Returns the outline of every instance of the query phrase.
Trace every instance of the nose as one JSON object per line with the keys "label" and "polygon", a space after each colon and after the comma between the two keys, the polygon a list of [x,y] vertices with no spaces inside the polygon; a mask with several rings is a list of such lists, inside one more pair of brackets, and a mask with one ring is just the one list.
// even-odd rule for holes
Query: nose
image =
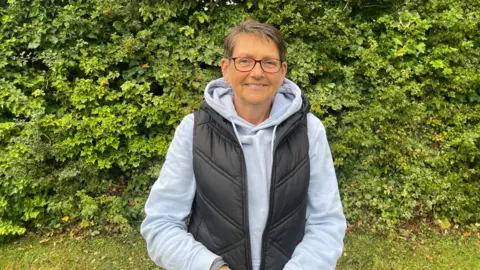
{"label": "nose", "polygon": [[256,62],[258,63],[255,63],[254,67],[250,72],[250,76],[257,78],[258,77],[263,77],[264,75],[264,71],[262,70],[260,62]]}

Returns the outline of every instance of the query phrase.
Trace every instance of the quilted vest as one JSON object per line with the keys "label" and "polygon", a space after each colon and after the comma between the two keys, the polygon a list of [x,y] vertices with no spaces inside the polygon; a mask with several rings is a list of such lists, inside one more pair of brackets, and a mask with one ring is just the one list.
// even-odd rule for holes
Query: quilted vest
{"label": "quilted vest", "polygon": [[[233,270],[252,269],[248,213],[247,174],[244,154],[230,122],[222,117],[207,104],[203,103],[195,116],[193,148],[193,165],[196,182],[196,193],[192,206],[192,212],[188,228],[193,237],[214,253],[220,256]],[[282,269],[291,257],[296,247],[301,241],[305,232],[307,196],[310,172],[309,147],[307,129],[307,115],[309,108],[308,102],[304,97],[302,108],[279,125],[276,130],[274,146],[268,216],[262,240],[261,269],[273,270]]]}

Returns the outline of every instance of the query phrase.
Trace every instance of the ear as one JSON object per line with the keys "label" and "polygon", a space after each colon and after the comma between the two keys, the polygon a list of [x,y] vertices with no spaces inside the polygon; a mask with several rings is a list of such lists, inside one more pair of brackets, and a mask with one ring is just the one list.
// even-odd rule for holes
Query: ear
{"label": "ear", "polygon": [[280,71],[281,72],[283,77],[285,77],[287,72],[287,64],[286,62],[282,62],[282,67]]}
{"label": "ear", "polygon": [[228,58],[223,57],[221,60],[220,64],[222,72],[224,78],[227,83],[230,83],[229,72],[229,66],[230,62]]}

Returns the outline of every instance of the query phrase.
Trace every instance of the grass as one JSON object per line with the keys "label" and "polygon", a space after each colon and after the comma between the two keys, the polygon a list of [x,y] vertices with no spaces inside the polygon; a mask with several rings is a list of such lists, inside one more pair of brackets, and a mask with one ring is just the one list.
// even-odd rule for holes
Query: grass
{"label": "grass", "polygon": [[426,237],[418,237],[407,239],[388,240],[382,237],[369,235],[355,235],[347,237],[344,253],[339,261],[337,269],[450,269],[457,269],[480,270],[480,237],[471,236],[467,237],[463,236],[433,235]]}
{"label": "grass", "polygon": [[[24,237],[7,244],[0,244],[0,269],[159,269],[151,262],[146,253],[146,246],[140,235],[135,234],[124,236],[101,236],[81,238],[57,237],[46,238],[32,237]],[[347,236],[345,242],[345,251],[338,263],[337,269],[480,269],[480,236],[443,235],[433,234],[426,236],[409,236],[403,239],[389,240],[381,236],[373,235],[353,234]]]}
{"label": "grass", "polygon": [[7,244],[0,244],[0,269],[113,269],[157,269],[146,253],[146,246],[140,235],[129,235],[127,236],[100,236],[85,238],[71,238],[67,237],[61,238],[54,237],[48,238],[22,238],[11,243]]}

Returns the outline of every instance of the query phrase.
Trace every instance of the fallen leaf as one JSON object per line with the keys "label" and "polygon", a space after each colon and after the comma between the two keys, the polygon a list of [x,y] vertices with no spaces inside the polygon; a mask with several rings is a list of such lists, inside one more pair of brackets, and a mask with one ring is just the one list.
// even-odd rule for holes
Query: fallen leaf
{"label": "fallen leaf", "polygon": [[136,202],[133,200],[129,200],[128,205],[132,207],[136,205]]}
{"label": "fallen leaf", "polygon": [[463,235],[467,237],[470,237],[471,235],[471,233],[469,232],[464,232]]}
{"label": "fallen leaf", "polygon": [[430,263],[433,263],[433,258],[431,256],[427,255],[426,258]]}
{"label": "fallen leaf", "polygon": [[438,220],[438,223],[442,229],[445,229],[443,230],[450,228],[451,224],[448,219],[444,219],[442,220]]}
{"label": "fallen leaf", "polygon": [[50,241],[50,238],[45,238],[47,239],[40,240],[39,243],[44,243]]}
{"label": "fallen leaf", "polygon": [[356,222],[356,226],[361,227],[361,226],[363,223],[363,222],[361,219]]}
{"label": "fallen leaf", "polygon": [[148,63],[144,63],[146,64],[142,64],[141,67],[145,69],[149,68],[149,67]]}
{"label": "fallen leaf", "polygon": [[410,230],[403,229],[399,229],[400,234],[405,237],[406,237],[410,236],[411,232]]}

